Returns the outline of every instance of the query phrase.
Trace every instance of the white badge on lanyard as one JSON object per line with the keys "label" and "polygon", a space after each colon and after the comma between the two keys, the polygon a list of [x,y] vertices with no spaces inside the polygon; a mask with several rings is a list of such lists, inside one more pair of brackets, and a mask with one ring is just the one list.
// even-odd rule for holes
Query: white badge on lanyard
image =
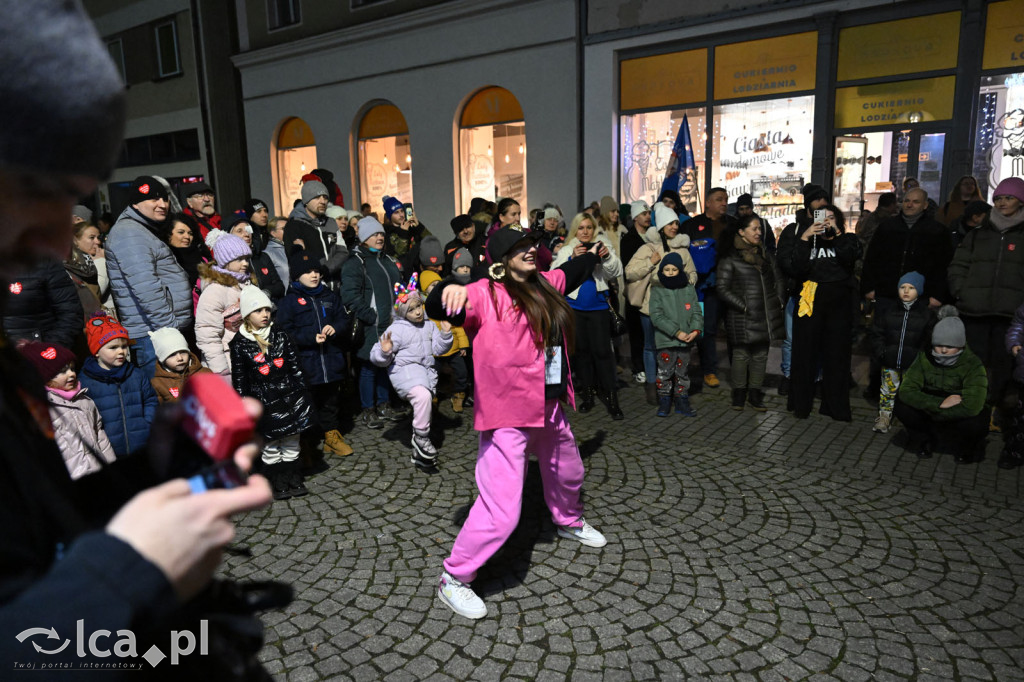
{"label": "white badge on lanyard", "polygon": [[545,348],[545,383],[548,385],[556,385],[562,383],[562,357],[561,346],[553,346]]}

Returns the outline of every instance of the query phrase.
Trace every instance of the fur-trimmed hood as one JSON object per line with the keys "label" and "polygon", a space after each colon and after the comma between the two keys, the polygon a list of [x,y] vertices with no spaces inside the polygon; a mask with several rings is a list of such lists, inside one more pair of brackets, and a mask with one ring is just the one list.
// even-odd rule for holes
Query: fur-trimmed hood
{"label": "fur-trimmed hood", "polygon": [[[690,237],[681,231],[669,241],[670,248],[675,249],[688,248],[690,244]],[[660,246],[662,245],[662,237],[659,228],[652,225],[646,232],[644,236],[645,243],[646,242]]]}

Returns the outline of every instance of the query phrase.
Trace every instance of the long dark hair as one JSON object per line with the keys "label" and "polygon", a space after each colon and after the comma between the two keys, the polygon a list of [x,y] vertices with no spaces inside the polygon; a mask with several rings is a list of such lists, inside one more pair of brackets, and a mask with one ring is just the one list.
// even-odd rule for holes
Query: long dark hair
{"label": "long dark hair", "polygon": [[845,233],[846,227],[845,215],[842,210],[833,204],[829,203],[822,207],[822,208],[832,212],[839,234]]}
{"label": "long dark hair", "polygon": [[514,205],[518,206],[520,205],[518,201],[507,196],[499,201],[494,215],[494,219],[496,223],[500,224],[501,217],[507,210],[510,206]]}
{"label": "long dark hair", "polygon": [[[514,309],[522,312],[530,326],[535,346],[542,351],[547,345],[556,345],[563,340],[553,337],[560,332],[563,336],[568,355],[574,354],[575,330],[575,317],[564,296],[560,293],[542,276],[535,272],[524,282],[519,282],[507,274],[501,281],[513,302]],[[489,279],[489,289],[493,305],[500,320],[502,312],[498,307],[494,281]],[[509,273],[509,254],[501,260],[506,272]]]}

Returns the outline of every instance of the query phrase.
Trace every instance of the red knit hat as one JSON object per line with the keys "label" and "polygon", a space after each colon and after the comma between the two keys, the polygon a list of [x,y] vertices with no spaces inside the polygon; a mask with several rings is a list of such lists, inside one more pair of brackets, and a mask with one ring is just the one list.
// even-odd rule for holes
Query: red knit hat
{"label": "red knit hat", "polygon": [[118,338],[130,339],[128,332],[114,318],[103,312],[97,312],[88,322],[85,329],[89,351],[94,355],[105,345],[111,341]]}
{"label": "red knit hat", "polygon": [[34,366],[41,377],[48,382],[60,373],[69,364],[74,365],[76,360],[75,355],[68,349],[56,344],[49,344],[37,341],[32,341],[18,345],[18,349],[30,363]]}

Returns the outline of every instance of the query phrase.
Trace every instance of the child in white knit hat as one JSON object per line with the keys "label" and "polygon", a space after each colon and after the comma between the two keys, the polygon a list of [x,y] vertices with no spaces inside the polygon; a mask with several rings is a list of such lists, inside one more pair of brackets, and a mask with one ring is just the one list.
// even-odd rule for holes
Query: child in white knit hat
{"label": "child in white knit hat", "polygon": [[154,375],[151,379],[151,384],[156,392],[160,403],[177,401],[185,381],[194,374],[211,371],[207,368],[202,366],[198,357],[190,351],[187,343],[181,332],[173,328],[163,328],[149,332],[157,362]]}
{"label": "child in white knit hat", "polygon": [[263,404],[264,410],[257,426],[258,431],[265,441],[262,451],[263,473],[270,481],[275,499],[279,500],[307,494],[299,459],[301,434],[317,425],[314,403],[306,385],[295,347],[287,333],[274,327],[271,317],[271,300],[259,287],[247,286],[242,289],[240,300],[241,327],[229,343],[232,385],[239,394],[256,398]]}

